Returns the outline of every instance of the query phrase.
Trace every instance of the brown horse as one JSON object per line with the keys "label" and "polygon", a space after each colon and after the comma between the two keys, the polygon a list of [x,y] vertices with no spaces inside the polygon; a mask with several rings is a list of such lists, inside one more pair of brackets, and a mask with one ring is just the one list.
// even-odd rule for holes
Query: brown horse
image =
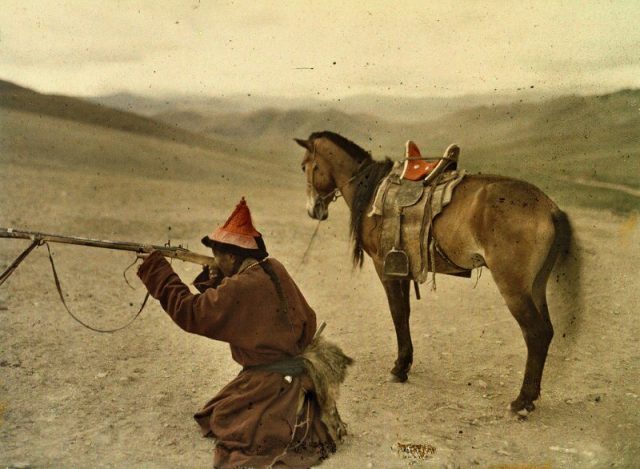
{"label": "brown horse", "polygon": [[[546,299],[546,285],[557,258],[567,258],[572,237],[568,217],[541,190],[526,182],[494,175],[467,175],[457,187],[450,203],[435,219],[432,232],[441,250],[450,262],[437,255],[435,261],[435,271],[439,273],[454,273],[484,266],[490,269],[494,280],[510,311],[520,325],[527,347],[527,358],[524,379],[519,395],[510,405],[514,412],[535,409],[533,402],[539,397],[542,374],[549,346],[554,334]],[[369,153],[351,141],[333,132],[313,132],[308,139],[295,139],[306,151],[301,165],[307,180],[307,212],[313,219],[323,220],[327,218],[329,204],[341,194],[351,211],[351,234],[354,242],[353,257],[354,265],[363,265],[363,250],[371,257],[386,293],[397,336],[398,355],[391,373],[398,382],[406,381],[413,359],[413,349],[410,332],[410,280],[386,277],[383,273],[384,252],[380,249],[381,218],[368,215],[378,183],[391,171],[392,160],[374,161]],[[578,279],[572,279],[571,286],[576,287]]]}

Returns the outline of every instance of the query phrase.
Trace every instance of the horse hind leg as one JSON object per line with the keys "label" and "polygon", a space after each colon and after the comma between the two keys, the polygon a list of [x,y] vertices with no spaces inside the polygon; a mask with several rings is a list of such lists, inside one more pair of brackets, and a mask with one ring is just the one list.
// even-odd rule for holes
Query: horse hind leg
{"label": "horse hind leg", "polygon": [[527,348],[527,355],[525,371],[523,381],[519,395],[510,405],[512,411],[517,412],[523,410],[532,411],[535,407],[533,402],[540,396],[541,380],[549,346],[553,337],[553,328],[549,316],[545,295],[546,281],[549,273],[542,269],[530,283],[521,272],[492,271],[493,276],[508,308],[520,326]]}
{"label": "horse hind leg", "polygon": [[[538,355],[539,371],[536,368],[537,378],[536,385],[534,388],[534,401],[540,394],[541,381],[548,350],[554,334],[553,326],[550,318],[546,294],[547,283],[558,255],[555,244],[549,252],[542,267],[536,276],[533,285],[531,296],[538,314],[535,326],[531,328],[534,344],[530,347],[525,334],[525,341],[527,342],[528,354],[532,347],[538,350],[534,353]],[[512,405],[512,409],[519,412],[518,398]],[[533,410],[534,406],[532,401],[528,409],[525,404],[525,410]],[[529,357],[527,360],[527,369],[529,369]],[[526,403],[526,393],[522,401]],[[522,390],[519,398],[524,395]],[[525,383],[521,389],[525,389]]]}
{"label": "horse hind leg", "polygon": [[535,407],[534,402],[540,394],[542,376],[549,346],[553,337],[553,328],[549,318],[537,311],[531,298],[526,296],[511,302],[510,309],[520,325],[527,347],[527,356],[525,374],[519,395],[511,404],[512,411],[517,412],[524,409],[531,412]]}

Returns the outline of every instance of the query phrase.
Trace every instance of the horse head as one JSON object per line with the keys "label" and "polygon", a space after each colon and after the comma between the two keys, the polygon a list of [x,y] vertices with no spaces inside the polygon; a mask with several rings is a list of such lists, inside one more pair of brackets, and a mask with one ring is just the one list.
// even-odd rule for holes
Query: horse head
{"label": "horse head", "polygon": [[308,215],[312,218],[318,220],[324,220],[328,218],[328,208],[330,203],[336,200],[339,195],[339,190],[333,176],[329,162],[313,139],[304,140],[302,139],[294,139],[296,143],[303,147],[306,151],[301,164],[301,169],[305,173],[307,186],[307,200],[306,207]]}

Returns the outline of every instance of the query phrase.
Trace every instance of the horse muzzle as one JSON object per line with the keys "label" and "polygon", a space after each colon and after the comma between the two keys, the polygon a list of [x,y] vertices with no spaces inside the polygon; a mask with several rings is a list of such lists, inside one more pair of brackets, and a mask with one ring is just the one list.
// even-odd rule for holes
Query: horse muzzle
{"label": "horse muzzle", "polygon": [[320,196],[315,198],[309,198],[307,204],[307,212],[309,216],[313,219],[318,220],[326,220],[328,217],[328,206],[325,202]]}

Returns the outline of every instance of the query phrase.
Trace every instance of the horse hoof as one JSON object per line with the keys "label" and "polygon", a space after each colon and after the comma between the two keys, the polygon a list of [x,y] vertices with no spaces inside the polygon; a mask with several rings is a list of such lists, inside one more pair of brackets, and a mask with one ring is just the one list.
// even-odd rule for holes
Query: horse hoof
{"label": "horse hoof", "polygon": [[510,408],[513,413],[521,415],[523,414],[526,415],[526,413],[531,412],[536,408],[533,402],[520,397],[510,403]]}
{"label": "horse hoof", "polygon": [[406,373],[401,372],[397,373],[391,372],[390,382],[401,383],[406,382],[408,379],[408,374]]}

